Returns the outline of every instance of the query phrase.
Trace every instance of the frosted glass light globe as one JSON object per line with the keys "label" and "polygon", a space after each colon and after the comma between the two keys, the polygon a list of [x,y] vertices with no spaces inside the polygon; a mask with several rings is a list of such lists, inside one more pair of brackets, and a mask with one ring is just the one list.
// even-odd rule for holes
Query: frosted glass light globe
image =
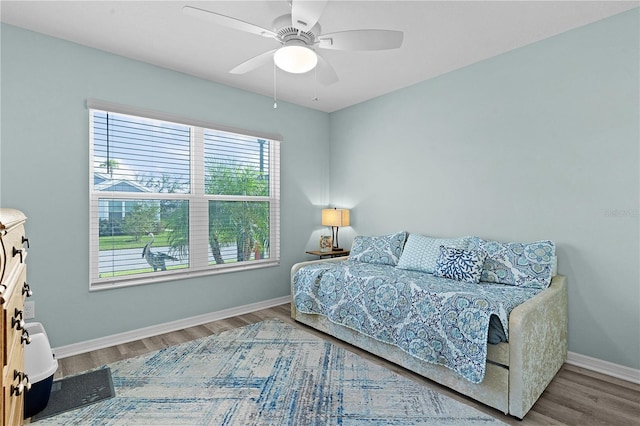
{"label": "frosted glass light globe", "polygon": [[318,59],[316,53],[307,47],[296,45],[292,45],[288,46],[285,46],[277,50],[274,55],[274,62],[282,70],[292,73],[304,73],[310,71],[317,65]]}

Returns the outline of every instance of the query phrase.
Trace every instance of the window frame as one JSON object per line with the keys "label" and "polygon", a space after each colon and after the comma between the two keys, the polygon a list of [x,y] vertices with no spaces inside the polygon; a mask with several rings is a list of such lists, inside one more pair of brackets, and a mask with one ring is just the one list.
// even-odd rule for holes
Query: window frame
{"label": "window frame", "polygon": [[[249,131],[198,120],[189,119],[165,113],[125,106],[108,102],[88,99],[87,104],[89,119],[89,233],[90,269],[89,290],[94,291],[154,283],[276,266],[280,266],[280,146],[282,139],[280,135]],[[94,184],[94,168],[93,111],[100,111],[162,121],[191,127],[190,148],[190,189],[188,193],[130,192],[96,191]],[[103,278],[99,277],[99,199],[122,200],[187,200],[189,207],[189,263],[187,268],[122,276]],[[269,196],[246,196],[205,194],[204,134],[206,130],[229,132],[269,141]],[[210,201],[260,201],[269,203],[269,258],[241,262],[210,265],[207,253],[209,248],[209,231],[208,210]]]}

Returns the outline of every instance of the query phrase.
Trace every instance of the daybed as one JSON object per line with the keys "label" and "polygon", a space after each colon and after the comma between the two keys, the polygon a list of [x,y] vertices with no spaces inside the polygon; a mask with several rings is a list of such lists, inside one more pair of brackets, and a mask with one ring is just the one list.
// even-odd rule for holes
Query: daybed
{"label": "daybed", "polygon": [[[526,244],[486,241],[476,237],[463,237],[456,239],[436,239],[414,234],[398,233],[379,237],[355,237],[350,257],[298,263],[291,268],[292,294],[291,314],[293,319],[404,367],[505,413],[522,419],[535,403],[565,361],[567,353],[567,278],[555,274],[555,245],[549,241]],[[457,314],[445,306],[448,299],[459,305],[472,301],[473,309],[465,308]],[[457,340],[478,350],[470,354],[453,347]],[[502,343],[481,345],[490,337],[492,341],[502,337]],[[488,309],[486,316],[474,308],[476,304]],[[354,306],[354,300],[366,300],[367,306]]]}

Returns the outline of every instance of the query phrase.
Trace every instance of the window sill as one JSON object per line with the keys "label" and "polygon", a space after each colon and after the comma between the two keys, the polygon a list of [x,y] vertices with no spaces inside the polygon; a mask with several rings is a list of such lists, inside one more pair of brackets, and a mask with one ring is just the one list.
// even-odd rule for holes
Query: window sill
{"label": "window sill", "polygon": [[259,269],[279,266],[281,261],[265,259],[266,260],[251,261],[241,265],[233,264],[229,265],[225,265],[197,270],[192,269],[188,270],[181,270],[158,273],[152,273],[143,274],[133,277],[123,278],[103,279],[97,282],[91,282],[89,289],[90,292],[108,290],[141,285],[154,284],[161,282],[174,281],[206,276]]}

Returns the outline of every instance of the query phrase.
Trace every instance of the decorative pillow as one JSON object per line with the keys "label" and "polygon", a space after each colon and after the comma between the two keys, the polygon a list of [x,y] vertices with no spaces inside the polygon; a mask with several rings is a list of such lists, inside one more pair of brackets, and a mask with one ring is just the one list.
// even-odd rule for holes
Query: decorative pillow
{"label": "decorative pillow", "polygon": [[463,237],[452,239],[438,239],[416,234],[410,234],[408,238],[399,261],[397,267],[401,269],[415,270],[433,274],[435,270],[437,261],[440,255],[440,251],[439,247],[442,245],[449,247],[461,249],[466,249],[469,242],[470,237]]}
{"label": "decorative pillow", "polygon": [[549,240],[545,240],[529,243],[504,243],[482,239],[478,237],[471,237],[468,249],[473,250],[484,250],[487,254],[487,258],[484,263],[481,281],[505,284],[518,286],[544,289],[548,287],[554,274],[555,252],[555,243]]}
{"label": "decorative pillow", "polygon": [[434,274],[435,276],[442,277],[464,282],[477,284],[480,280],[483,269],[483,265],[487,255],[484,251],[470,251],[449,247],[439,246],[440,255],[437,261],[436,268]]}
{"label": "decorative pillow", "polygon": [[355,236],[350,253],[350,259],[361,262],[376,264],[380,264],[396,266],[401,255],[407,234],[403,231],[398,233],[375,237]]}

